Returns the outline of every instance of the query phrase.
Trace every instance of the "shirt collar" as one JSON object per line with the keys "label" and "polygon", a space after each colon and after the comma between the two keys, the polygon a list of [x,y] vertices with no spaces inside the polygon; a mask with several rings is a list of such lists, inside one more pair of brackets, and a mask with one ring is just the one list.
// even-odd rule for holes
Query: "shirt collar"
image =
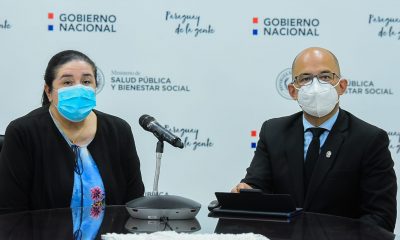
{"label": "shirt collar", "polygon": [[[339,113],[339,109],[334,115],[318,127],[322,128],[327,129],[325,130],[331,131],[332,128],[337,119]],[[309,128],[310,128],[317,127],[311,124],[311,123],[307,121],[303,113],[303,121],[304,131],[305,131]]]}

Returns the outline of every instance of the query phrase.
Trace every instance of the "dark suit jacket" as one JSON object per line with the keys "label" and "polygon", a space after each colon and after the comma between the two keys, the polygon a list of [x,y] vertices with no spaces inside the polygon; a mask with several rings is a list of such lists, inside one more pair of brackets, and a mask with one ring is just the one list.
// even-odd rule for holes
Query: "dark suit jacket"
{"label": "dark suit jacket", "polygon": [[394,230],[396,218],[396,195],[397,189],[396,176],[393,168],[394,164],[388,149],[389,140],[386,132],[357,118],[346,111],[340,109],[338,117],[323,146],[310,181],[308,192],[305,192],[304,187],[303,167],[304,163],[304,129],[302,121],[302,111],[290,116],[268,120],[262,126],[257,147],[253,159],[245,177],[242,181],[270,193],[286,193],[292,195],[298,207],[303,207],[305,211],[323,213],[361,219],[381,226],[391,231]]}

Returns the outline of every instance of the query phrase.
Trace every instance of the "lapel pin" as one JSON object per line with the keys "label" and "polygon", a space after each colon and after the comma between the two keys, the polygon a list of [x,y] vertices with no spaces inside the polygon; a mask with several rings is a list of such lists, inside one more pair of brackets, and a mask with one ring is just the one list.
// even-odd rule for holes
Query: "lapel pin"
{"label": "lapel pin", "polygon": [[332,154],[332,152],[331,151],[327,151],[326,154],[326,158],[330,158]]}

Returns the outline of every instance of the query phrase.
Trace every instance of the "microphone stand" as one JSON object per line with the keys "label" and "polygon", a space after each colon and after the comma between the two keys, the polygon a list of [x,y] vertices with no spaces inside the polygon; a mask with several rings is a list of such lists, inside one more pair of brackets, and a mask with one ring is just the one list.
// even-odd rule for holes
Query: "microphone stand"
{"label": "microphone stand", "polygon": [[153,188],[153,194],[154,192],[157,196],[158,194],[158,185],[160,172],[161,162],[162,155],[164,147],[164,142],[160,140],[157,142],[156,151],[156,166],[154,179]]}
{"label": "microphone stand", "polygon": [[159,220],[171,220],[194,219],[201,207],[201,204],[192,200],[180,196],[170,195],[159,195],[158,190],[158,186],[162,156],[164,145],[162,138],[158,138],[156,150],[156,167],[154,179],[153,190],[154,195],[150,196],[143,196],[132,200],[125,204],[129,213],[133,218]]}

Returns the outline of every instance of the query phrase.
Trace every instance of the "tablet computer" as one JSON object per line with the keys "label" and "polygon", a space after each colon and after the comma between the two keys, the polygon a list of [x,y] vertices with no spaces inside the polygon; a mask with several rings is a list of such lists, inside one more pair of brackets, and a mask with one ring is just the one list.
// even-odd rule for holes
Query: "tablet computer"
{"label": "tablet computer", "polygon": [[260,191],[241,191],[241,193],[220,192],[216,192],[215,194],[219,204],[211,211],[218,214],[221,213],[247,215],[260,217],[264,216],[269,217],[285,217],[287,218],[292,217],[302,212],[302,208],[296,208],[294,201],[289,194],[267,194]]}

